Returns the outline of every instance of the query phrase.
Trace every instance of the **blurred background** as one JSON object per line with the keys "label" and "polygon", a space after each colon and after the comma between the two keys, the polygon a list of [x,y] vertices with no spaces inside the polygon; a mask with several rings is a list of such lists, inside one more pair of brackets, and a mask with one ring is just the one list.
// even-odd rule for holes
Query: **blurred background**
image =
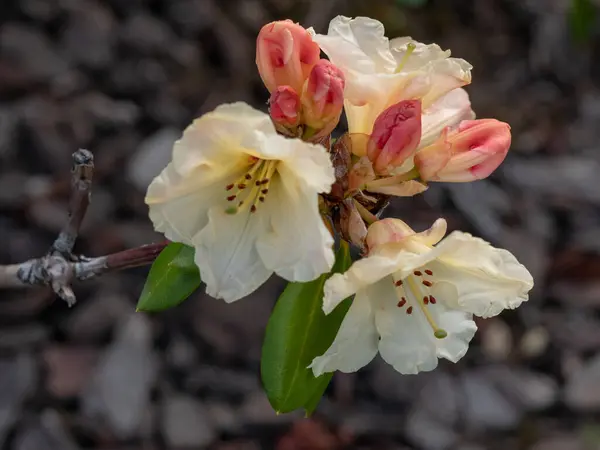
{"label": "blurred background", "polygon": [[97,164],[91,203],[76,250],[92,257],[159,240],[147,218],[143,197],[148,183],[168,161],[172,143],[191,119],[223,102],[244,100],[266,110],[267,95],[254,65],[255,37],[263,23],[288,17],[324,33],[333,15],[368,15],[384,22],[388,36],[409,35],[422,42],[436,42],[474,65],[472,85],[467,88],[479,118],[495,117],[511,124],[514,144],[505,164],[490,179],[476,183],[432,186],[425,195],[395,203],[389,212],[422,229],[442,214],[452,227],[467,230],[515,253],[534,275],[536,283],[530,302],[517,310],[483,322],[467,356],[457,365],[442,362],[436,372],[402,377],[378,359],[356,375],[337,375],[313,419],[305,420],[301,414],[275,415],[259,387],[259,356],[264,328],[282,281],[274,279],[249,298],[229,306],[199,293],[176,309],[154,316],[133,312],[148,268],[112,274],[75,286],[79,303],[70,309],[45,288],[0,293],[0,447],[13,450],[135,449],[286,450],[339,450],[343,449],[414,450],[591,450],[600,448],[600,42],[598,0],[19,0],[0,1],[0,263],[18,262],[44,254],[66,218],[71,153],[81,146],[94,152]]}

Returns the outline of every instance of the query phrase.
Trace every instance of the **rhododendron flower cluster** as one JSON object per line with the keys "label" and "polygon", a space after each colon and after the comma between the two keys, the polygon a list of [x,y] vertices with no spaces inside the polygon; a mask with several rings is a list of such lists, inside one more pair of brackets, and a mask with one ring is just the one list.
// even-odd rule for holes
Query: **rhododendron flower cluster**
{"label": "rhododendron flower cluster", "polygon": [[[329,315],[348,297],[350,308],[328,342],[301,369],[310,368],[315,377],[332,371],[354,372],[367,364],[378,354],[403,375],[433,370],[441,357],[456,363],[464,355],[477,328],[472,316],[491,317],[525,302],[534,283],[530,274],[511,253],[460,230],[446,234],[446,221],[440,217],[427,231],[416,232],[407,224],[412,218],[382,218],[382,207],[395,197],[411,197],[426,191],[429,182],[469,182],[489,177],[505,158],[511,143],[510,125],[491,118],[476,119],[464,87],[471,82],[471,65],[433,44],[423,44],[408,37],[387,39],[382,23],[366,17],[351,18],[340,16],[332,20],[326,35],[287,20],[266,24],[257,36],[256,65],[268,93],[268,113],[241,102],[222,105],[196,119],[173,146],[172,160],[149,186],[146,198],[153,226],[170,240],[190,246],[208,295],[230,302],[244,298],[262,285],[273,273],[299,287],[314,283],[319,293],[319,314]],[[341,270],[336,269],[335,243],[345,241],[358,249],[361,257]],[[349,128],[331,136],[344,112]]]}

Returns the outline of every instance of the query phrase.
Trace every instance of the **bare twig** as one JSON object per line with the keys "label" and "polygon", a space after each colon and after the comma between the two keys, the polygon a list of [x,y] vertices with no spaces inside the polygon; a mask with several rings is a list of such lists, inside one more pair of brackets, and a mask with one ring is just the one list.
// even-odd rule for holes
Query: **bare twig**
{"label": "bare twig", "polygon": [[43,285],[51,287],[55,293],[71,306],[77,299],[70,285],[76,280],[86,280],[109,272],[151,264],[169,241],[145,245],[100,257],[90,258],[74,255],[72,251],[89,204],[92,178],[94,169],[93,155],[89,151],[81,149],[73,154],[74,163],[71,180],[71,195],[68,220],[46,255],[17,264],[0,266],[0,288],[19,288]]}
{"label": "bare twig", "polygon": [[53,244],[50,253],[55,254],[59,254],[65,257],[69,257],[72,251],[79,232],[80,227],[87,210],[90,200],[90,196],[91,186],[94,168],[94,162],[92,153],[84,149],[80,149],[72,154],[73,160],[73,165],[71,181],[71,197],[69,207],[69,215],[68,220]]}

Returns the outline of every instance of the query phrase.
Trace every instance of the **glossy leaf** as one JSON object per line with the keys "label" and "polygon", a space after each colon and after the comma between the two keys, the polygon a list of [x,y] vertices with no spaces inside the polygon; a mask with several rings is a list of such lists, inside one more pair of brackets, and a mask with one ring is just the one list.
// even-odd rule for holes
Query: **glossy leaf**
{"label": "glossy leaf", "polygon": [[137,311],[154,312],[171,308],[180,304],[201,285],[201,280],[199,271],[194,261],[194,249],[181,243],[171,243],[162,251],[153,264],[151,268],[136,308]]}
{"label": "glossy leaf", "polygon": [[[325,374],[315,379],[313,372],[307,367],[315,357],[324,353],[333,341],[349,306],[349,300],[345,301],[329,315],[325,315],[322,310],[323,287],[330,274],[325,274],[309,283],[289,283],[277,301],[266,329],[261,362],[261,374],[264,387],[272,407],[278,412],[289,412],[303,407],[309,415],[315,409],[333,374]],[[343,242],[337,254],[333,272],[343,272],[351,265],[348,243]]]}

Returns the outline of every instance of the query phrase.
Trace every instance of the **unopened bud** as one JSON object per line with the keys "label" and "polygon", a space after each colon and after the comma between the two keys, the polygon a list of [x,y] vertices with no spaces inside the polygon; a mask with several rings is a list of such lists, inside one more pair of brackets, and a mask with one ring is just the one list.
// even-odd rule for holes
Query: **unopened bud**
{"label": "unopened bud", "polygon": [[379,174],[385,174],[394,168],[399,166],[415,152],[420,141],[421,135],[421,100],[406,100],[395,104],[382,112],[374,122],[373,129],[367,147],[367,156],[373,164],[375,172]]}
{"label": "unopened bud", "polygon": [[414,159],[415,165],[419,172],[421,180],[430,181],[463,182],[478,180],[486,178],[500,165],[505,158],[511,143],[510,125],[494,119],[481,119],[479,120],[467,120],[460,123],[457,129],[444,132],[438,141],[429,146],[418,151]]}
{"label": "unopened bud", "polygon": [[271,95],[269,101],[269,112],[272,119],[275,124],[283,126],[285,128],[292,128],[297,126],[300,121],[301,104],[299,96],[294,89],[289,86],[279,86]]}
{"label": "unopened bud", "polygon": [[280,86],[290,85],[296,92],[301,92],[304,83],[313,67],[319,59],[320,49],[317,43],[313,41],[311,36],[306,29],[288,19],[283,21],[276,21],[263,26],[257,38],[256,62],[261,77],[268,90],[272,93]]}
{"label": "unopened bud", "polygon": [[304,86],[302,95],[303,115],[303,122],[312,129],[318,131],[322,134],[330,133],[334,129],[338,122],[343,108],[345,80],[342,71],[329,61],[322,58],[313,68]]}

